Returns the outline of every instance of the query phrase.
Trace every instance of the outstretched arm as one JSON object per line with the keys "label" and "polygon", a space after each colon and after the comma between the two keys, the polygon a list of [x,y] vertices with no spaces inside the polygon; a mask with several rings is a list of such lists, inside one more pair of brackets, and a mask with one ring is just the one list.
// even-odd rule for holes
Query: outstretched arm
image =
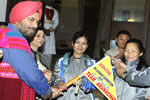
{"label": "outstretched arm", "polygon": [[[141,86],[145,87],[146,86],[150,86],[150,67],[147,68],[143,71],[136,71],[133,69],[132,68],[129,72],[127,68],[126,70],[127,66],[126,68],[122,63],[123,62],[118,62],[116,63],[115,63],[114,67],[115,67],[117,75],[121,77],[127,81],[130,85],[137,86]],[[129,66],[128,68],[130,68]]]}
{"label": "outstretched arm", "polygon": [[4,51],[3,57],[3,61],[5,61],[9,63],[13,68],[16,72],[19,77],[30,87],[34,89],[37,93],[43,97],[44,97],[51,94],[51,90],[45,77],[42,72],[38,69],[37,64],[36,64],[34,59],[33,58],[30,54],[29,52],[21,50],[15,49],[4,49],[3,47],[3,53]]}

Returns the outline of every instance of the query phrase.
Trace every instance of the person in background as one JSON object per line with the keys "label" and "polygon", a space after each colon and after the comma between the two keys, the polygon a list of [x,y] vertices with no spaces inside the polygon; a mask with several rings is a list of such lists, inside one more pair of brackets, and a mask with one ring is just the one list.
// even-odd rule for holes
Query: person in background
{"label": "person in background", "polygon": [[52,96],[56,93],[56,94],[61,93],[55,88],[50,87],[47,80],[44,75],[38,68],[38,66],[32,56],[31,50],[29,45],[27,41],[27,39],[31,38],[35,33],[35,31],[38,25],[39,20],[41,19],[42,13],[42,6],[41,2],[29,1],[23,1],[18,3],[12,8],[12,9],[10,13],[9,18],[10,23],[8,24],[8,28],[4,29],[5,30],[0,30],[1,33],[0,38],[0,45],[1,49],[3,52],[3,56],[2,60],[0,64],[0,84],[1,82],[0,89],[0,96],[1,100],[22,100],[20,99],[27,100],[35,100],[35,92],[37,92],[41,97],[46,99],[51,97]]}
{"label": "person in background", "polygon": [[44,54],[48,55],[49,59],[49,63],[51,64],[52,59],[52,55],[56,54],[56,49],[55,44],[56,46],[55,41],[55,31],[59,23],[59,19],[57,10],[55,9],[51,6],[49,5],[51,4],[53,0],[45,0],[46,5],[45,10],[44,22],[45,38],[45,43],[43,51]]}
{"label": "person in background", "polygon": [[[49,83],[51,83],[52,73],[53,72],[47,69],[51,67],[47,67],[50,66],[49,61],[47,55],[43,55],[45,54],[41,53],[42,49],[42,47],[45,41],[44,30],[43,28],[39,27],[38,27],[36,32],[29,42],[30,44],[31,49],[32,53],[32,55],[36,61],[37,65],[38,63],[38,68],[42,71]],[[36,95],[36,99],[38,100],[42,99],[37,93]]]}
{"label": "person in background", "polygon": [[32,53],[32,55],[36,61],[37,65],[38,63],[38,68],[44,73],[49,72],[49,75],[46,75],[47,78],[48,76],[50,77],[46,79],[49,81],[50,81],[52,73],[50,70],[47,69],[51,67],[48,66],[50,66],[49,61],[47,55],[43,55],[45,54],[41,53],[42,49],[42,47],[45,41],[44,30],[43,28],[39,27],[38,27],[36,32],[31,40],[29,41]]}
{"label": "person in background", "polygon": [[[95,64],[95,60],[91,59],[86,53],[86,51],[88,47],[88,37],[86,33],[82,31],[78,31],[80,32],[76,32],[73,37],[72,42],[73,49],[72,52],[67,53],[56,62],[54,70],[54,78],[55,76],[54,86],[56,86],[62,90],[64,90],[64,91],[63,95],[57,98],[59,100],[93,100],[93,95],[91,90],[96,88],[94,86],[86,77],[82,77],[81,80],[77,81],[67,89],[66,85],[64,84],[66,83],[70,80],[79,75],[85,70],[89,67]],[[74,85],[75,83],[76,85],[76,86]],[[77,92],[76,90],[77,88]]]}
{"label": "person in background", "polygon": [[[125,46],[125,48],[124,55],[122,59],[122,64],[123,62],[125,67],[126,65],[127,70],[130,71],[131,69],[135,71],[142,71],[148,67],[148,65],[145,60],[143,56],[145,52],[145,50],[141,41],[137,39],[131,39],[129,40],[128,40]],[[118,100],[146,100],[146,93],[148,90],[148,88],[144,88],[136,87],[129,85],[128,82],[125,81],[121,78],[117,76],[115,78],[115,85],[116,89],[117,97]],[[114,61],[114,66],[118,66],[118,63]]]}
{"label": "person in background", "polygon": [[1,29],[5,29],[7,27],[8,23],[6,22],[0,22],[0,27]]}
{"label": "person in background", "polygon": [[[126,30],[122,30],[118,32],[115,39],[116,43],[117,46],[115,48],[111,48],[107,51],[106,52],[104,55],[105,56],[111,56],[112,58],[113,59],[120,60],[118,59],[122,58],[123,55],[126,42],[131,38],[131,34],[127,31]],[[112,66],[112,70],[115,75],[115,70]],[[113,62],[113,60],[111,61]],[[111,64],[113,65],[113,63]],[[115,76],[114,77],[115,79]]]}
{"label": "person in background", "polygon": [[131,34],[127,31],[126,30],[122,30],[118,32],[115,39],[117,47],[116,48],[112,48],[105,53],[105,56],[109,54],[110,55],[116,59],[118,59],[122,57],[124,52],[125,43],[131,38]]}

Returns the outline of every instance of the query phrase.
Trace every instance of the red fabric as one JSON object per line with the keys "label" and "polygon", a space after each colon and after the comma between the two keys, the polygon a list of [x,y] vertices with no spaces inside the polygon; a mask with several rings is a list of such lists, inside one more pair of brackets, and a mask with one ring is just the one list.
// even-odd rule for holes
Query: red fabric
{"label": "red fabric", "polygon": [[23,1],[21,2],[20,2],[13,7],[9,16],[9,19],[10,23],[15,24],[15,23],[20,21],[29,16],[30,16],[38,11],[40,14],[40,19],[42,15],[42,3],[41,2],[33,1]]}
{"label": "red fabric", "polygon": [[[22,80],[18,77],[13,77],[18,75],[16,73],[14,70],[10,65],[5,62],[1,62],[0,65],[0,100],[35,100],[35,91],[31,88],[26,85],[23,80]],[[30,52],[29,47],[29,46],[24,45],[28,42],[27,41],[19,40],[17,42],[22,43],[22,45],[20,45],[14,42],[16,42],[17,39],[15,41],[12,36],[12,40],[9,36],[9,40],[6,36],[6,32],[8,32],[6,30],[10,31],[11,30],[6,29],[5,31],[0,31],[1,35],[0,33],[0,44],[6,43],[6,46],[9,45],[8,48],[12,48],[12,45],[11,47],[10,42],[2,41],[1,40],[5,39],[11,41],[13,44],[13,41],[15,46],[18,50],[19,48],[20,47],[25,48],[20,50],[25,50],[29,52]],[[2,49],[3,47],[5,45],[2,45]]]}
{"label": "red fabric", "polygon": [[11,37],[7,38],[6,34],[8,34],[6,33],[12,30],[7,28],[6,29],[0,30],[0,47],[5,48],[11,48],[23,50],[30,52],[30,54],[32,54],[29,46],[26,40],[22,39],[23,38]]}
{"label": "red fabric", "polygon": [[48,20],[52,20],[52,19],[54,15],[54,9],[50,9],[46,8],[46,16]]}
{"label": "red fabric", "polygon": [[35,93],[33,89],[28,87],[22,80],[18,79],[4,78],[0,77],[0,100],[35,100]]}
{"label": "red fabric", "polygon": [[22,81],[18,79],[14,79],[0,78],[0,99],[3,100],[22,100],[20,98],[21,94],[21,90],[22,86],[21,85]]}

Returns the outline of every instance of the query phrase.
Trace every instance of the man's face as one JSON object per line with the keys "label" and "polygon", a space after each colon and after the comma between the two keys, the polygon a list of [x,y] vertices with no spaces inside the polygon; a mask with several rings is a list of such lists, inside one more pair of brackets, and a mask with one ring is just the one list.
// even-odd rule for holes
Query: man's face
{"label": "man's face", "polygon": [[15,24],[18,29],[26,39],[28,39],[32,37],[35,33],[36,29],[38,26],[38,25],[40,18],[40,14],[37,12],[32,15],[26,18],[19,22],[18,22]]}
{"label": "man's face", "polygon": [[120,34],[116,39],[117,44],[118,48],[124,49],[126,42],[130,39],[128,35],[124,34]]}

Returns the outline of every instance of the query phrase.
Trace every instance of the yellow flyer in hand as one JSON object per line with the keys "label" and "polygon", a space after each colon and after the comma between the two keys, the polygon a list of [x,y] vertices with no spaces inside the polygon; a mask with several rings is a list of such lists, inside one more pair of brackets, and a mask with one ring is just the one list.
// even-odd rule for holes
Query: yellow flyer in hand
{"label": "yellow flyer in hand", "polygon": [[102,92],[109,100],[117,100],[116,96],[115,87],[114,81],[113,79],[113,75],[111,63],[110,58],[111,57],[107,56],[101,60],[91,67],[83,72],[86,77]]}

